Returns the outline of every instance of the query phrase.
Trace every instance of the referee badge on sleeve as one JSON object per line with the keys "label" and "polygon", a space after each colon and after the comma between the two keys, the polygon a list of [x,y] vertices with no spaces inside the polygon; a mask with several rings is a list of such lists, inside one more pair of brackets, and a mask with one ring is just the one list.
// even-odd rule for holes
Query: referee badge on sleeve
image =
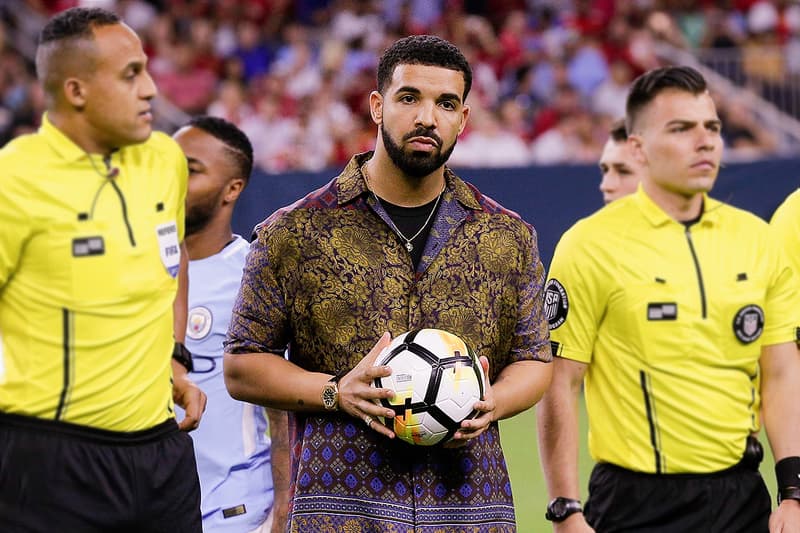
{"label": "referee badge on sleeve", "polygon": [[763,331],[764,325],[764,312],[758,305],[750,304],[741,308],[734,317],[733,326],[734,333],[738,340],[747,345],[760,337]]}
{"label": "referee badge on sleeve", "polygon": [[561,326],[565,321],[568,313],[569,303],[567,293],[562,284],[556,278],[551,278],[547,283],[545,287],[544,300],[544,312],[549,324],[549,329],[552,330]]}
{"label": "referee badge on sleeve", "polygon": [[167,271],[173,278],[177,277],[180,263],[180,244],[178,238],[178,230],[176,222],[167,222],[156,227],[156,231],[158,240],[160,253],[162,261]]}

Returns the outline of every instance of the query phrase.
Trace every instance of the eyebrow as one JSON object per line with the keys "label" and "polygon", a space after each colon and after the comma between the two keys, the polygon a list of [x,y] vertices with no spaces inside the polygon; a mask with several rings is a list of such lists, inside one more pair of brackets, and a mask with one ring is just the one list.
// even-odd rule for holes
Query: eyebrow
{"label": "eyebrow", "polygon": [[682,119],[675,119],[670,121],[665,125],[668,127],[674,125],[694,126],[701,123],[706,127],[713,125],[720,127],[723,125],[720,119],[713,119],[702,121],[697,121]]}
{"label": "eyebrow", "polygon": [[143,70],[146,68],[147,60],[146,58],[143,60],[133,60],[126,64],[123,69],[123,73],[131,69],[136,69]]}
{"label": "eyebrow", "polygon": [[[395,94],[405,93],[409,93],[417,95],[421,94],[420,90],[412,86],[402,86],[397,90]],[[437,101],[450,100],[454,100],[460,103],[461,99],[457,94],[453,93],[442,93],[437,99]]]}
{"label": "eyebrow", "polygon": [[188,165],[195,164],[205,166],[205,164],[202,160],[192,157],[187,157],[187,163]]}

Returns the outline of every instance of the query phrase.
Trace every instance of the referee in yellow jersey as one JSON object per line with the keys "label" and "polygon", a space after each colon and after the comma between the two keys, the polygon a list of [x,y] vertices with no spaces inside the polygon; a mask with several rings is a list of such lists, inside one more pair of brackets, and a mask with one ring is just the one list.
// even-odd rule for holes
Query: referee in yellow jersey
{"label": "referee in yellow jersey", "polygon": [[121,532],[200,533],[199,487],[191,439],[176,423],[172,401],[184,406],[188,415],[181,422],[182,429],[194,429],[205,405],[205,395],[185,376],[192,360],[177,342],[185,334],[185,300],[176,297],[181,269],[185,272],[186,258],[181,253],[188,168],[179,146],[165,134],[151,132],[151,101],[156,92],[139,38],[112,13],[98,9],[73,8],[54,17],[43,27],[36,59],[38,76],[46,94],[47,110],[38,132],[13,140],[0,151],[0,531],[80,533]]}
{"label": "referee in yellow jersey", "polygon": [[[555,360],[553,383],[538,408],[540,454],[551,500],[546,513],[557,532],[692,532],[717,533],[791,532],[800,529],[800,405],[795,394],[800,384],[800,355],[795,344],[799,310],[795,276],[764,222],[753,215],[717,201],[706,195],[716,180],[722,153],[721,124],[703,77],[691,67],[667,67],[647,72],[634,82],[627,101],[627,125],[634,154],[647,169],[637,193],[613,202],[565,232],[554,253],[545,296]],[[592,472],[585,509],[579,500],[577,403],[583,383],[589,420],[589,449],[597,464]],[[752,435],[759,430],[763,419],[776,462],[779,507],[772,513],[769,495],[757,468],[763,451]]]}
{"label": "referee in yellow jersey", "polygon": [[800,188],[789,195],[783,203],[778,208],[773,215],[771,221],[771,227],[774,238],[787,252],[787,257],[791,263],[795,272],[800,278]]}

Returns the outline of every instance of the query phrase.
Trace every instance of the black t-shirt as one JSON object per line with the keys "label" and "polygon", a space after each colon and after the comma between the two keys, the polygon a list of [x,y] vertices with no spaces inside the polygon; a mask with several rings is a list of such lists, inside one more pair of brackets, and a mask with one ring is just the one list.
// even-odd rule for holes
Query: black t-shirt
{"label": "black t-shirt", "polygon": [[413,248],[410,252],[415,269],[420,262],[435,214],[431,212],[440,197],[436,197],[430,202],[421,206],[411,207],[398,206],[382,199],[378,199],[401,234],[400,240],[405,247],[408,238],[412,238],[411,243]]}

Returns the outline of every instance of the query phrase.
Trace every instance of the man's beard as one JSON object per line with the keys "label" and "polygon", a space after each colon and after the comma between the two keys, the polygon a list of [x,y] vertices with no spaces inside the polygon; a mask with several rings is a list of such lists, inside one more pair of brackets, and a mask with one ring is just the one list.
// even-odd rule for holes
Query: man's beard
{"label": "man's beard", "polygon": [[446,150],[442,152],[442,141],[440,137],[430,130],[423,128],[419,128],[403,137],[403,141],[416,137],[427,137],[437,141],[438,147],[434,152],[414,151],[410,153],[405,152],[402,147],[395,142],[381,123],[380,128],[383,144],[391,160],[405,175],[417,178],[421,178],[428,175],[446,163],[455,148],[456,140]]}
{"label": "man's beard", "polygon": [[185,232],[186,236],[192,235],[200,232],[209,224],[216,211],[216,197],[214,203],[210,202],[203,205],[197,205],[187,208]]}

